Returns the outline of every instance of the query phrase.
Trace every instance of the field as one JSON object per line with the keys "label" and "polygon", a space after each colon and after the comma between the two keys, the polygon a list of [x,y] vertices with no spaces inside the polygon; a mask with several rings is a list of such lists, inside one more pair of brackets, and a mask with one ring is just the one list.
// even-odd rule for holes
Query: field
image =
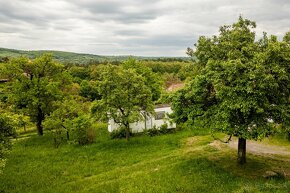
{"label": "field", "polygon": [[[146,192],[279,192],[283,193],[290,192],[290,179],[284,178],[264,179],[263,174],[267,171],[290,171],[289,157],[271,156],[248,154],[247,164],[243,166],[236,165],[236,151],[222,144],[218,145],[206,131],[203,132],[184,130],[176,133],[153,137],[145,136],[134,137],[128,143],[124,140],[110,140],[106,131],[99,132],[98,141],[94,144],[82,147],[71,144],[65,144],[58,148],[53,147],[51,137],[47,134],[40,138],[32,134],[29,138],[18,139],[15,143],[4,172],[0,177],[0,192],[38,192]],[[286,142],[285,147],[290,149]]]}

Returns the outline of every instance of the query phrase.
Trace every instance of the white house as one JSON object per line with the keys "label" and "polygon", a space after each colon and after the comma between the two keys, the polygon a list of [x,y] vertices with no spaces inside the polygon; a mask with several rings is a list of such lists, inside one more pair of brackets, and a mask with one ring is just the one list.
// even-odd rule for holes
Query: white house
{"label": "white house", "polygon": [[[176,128],[176,123],[173,123],[168,116],[168,114],[171,114],[172,112],[170,105],[159,105],[155,107],[155,115],[152,115],[145,118],[147,119],[142,121],[131,123],[130,122],[130,127],[132,132],[135,133],[141,132],[145,130],[146,129],[151,129],[155,126],[157,128],[159,128],[161,125],[166,124],[168,125],[168,128]],[[120,125],[114,122],[114,120],[110,119],[108,123],[108,131],[111,132],[120,128]]]}

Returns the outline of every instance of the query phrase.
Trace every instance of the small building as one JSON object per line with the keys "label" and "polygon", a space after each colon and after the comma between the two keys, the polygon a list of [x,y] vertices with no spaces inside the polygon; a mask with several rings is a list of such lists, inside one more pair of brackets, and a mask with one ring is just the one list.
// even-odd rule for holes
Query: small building
{"label": "small building", "polygon": [[[134,122],[135,123],[130,123],[130,128],[133,133],[143,132],[145,130],[151,129],[155,127],[156,128],[160,128],[162,124],[167,124],[168,128],[169,129],[176,128],[176,123],[172,122],[172,120],[167,116],[173,112],[170,106],[171,105],[164,104],[166,105],[159,105],[155,107],[154,112],[155,110],[155,115],[150,115],[145,117],[147,118],[142,121]],[[121,126],[113,121],[115,120],[110,119],[108,123],[108,131],[111,132],[119,129],[120,127]]]}

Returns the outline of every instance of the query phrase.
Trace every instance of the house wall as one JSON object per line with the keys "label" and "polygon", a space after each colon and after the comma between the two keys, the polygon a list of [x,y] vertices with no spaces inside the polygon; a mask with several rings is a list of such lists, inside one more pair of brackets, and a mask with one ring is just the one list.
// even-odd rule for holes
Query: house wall
{"label": "house wall", "polygon": [[[156,115],[159,112],[165,112],[165,116],[163,119],[157,120],[156,121],[155,116],[151,116],[146,119],[147,120],[132,123],[131,122],[130,127],[133,133],[136,133],[144,131],[144,129],[151,129],[155,126],[157,128],[166,123],[167,123],[169,129],[170,128],[176,128],[176,124],[174,123],[170,123],[170,119],[169,119],[167,114],[171,114],[172,113],[172,109],[169,107],[162,107],[158,108],[155,108]],[[120,128],[120,125],[116,123],[111,119],[109,121],[108,127],[108,131],[111,132]]]}
{"label": "house wall", "polygon": [[152,117],[152,123],[153,123],[152,127],[154,127],[154,124],[156,128],[158,128],[162,125],[166,123],[167,123],[169,129],[170,128],[176,128],[176,123],[170,123],[170,118],[169,120],[168,114],[169,114],[173,113],[172,109],[169,107],[162,107],[160,108],[155,108],[155,112],[157,113],[159,112],[163,112],[164,110],[165,114],[165,117],[162,119],[158,120],[154,119],[157,117]]}

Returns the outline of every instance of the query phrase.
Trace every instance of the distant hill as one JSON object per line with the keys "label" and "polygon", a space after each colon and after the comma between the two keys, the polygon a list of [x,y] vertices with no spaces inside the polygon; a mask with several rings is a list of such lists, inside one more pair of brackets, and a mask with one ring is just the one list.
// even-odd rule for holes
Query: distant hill
{"label": "distant hill", "polygon": [[76,63],[85,64],[96,61],[101,62],[108,59],[107,57],[103,56],[88,54],[82,54],[70,52],[58,51],[38,50],[40,51],[28,51],[18,50],[12,49],[0,48],[0,57],[16,58],[22,56],[26,56],[33,59],[46,53],[51,53],[55,59],[61,62],[68,63]]}
{"label": "distant hill", "polygon": [[[26,56],[32,59],[42,55],[46,53],[50,53],[53,55],[54,59],[60,61],[58,62],[67,63],[87,64],[92,63],[101,63],[107,61],[107,62],[120,61],[126,60],[126,59],[131,56],[105,56],[90,54],[85,54],[69,52],[62,51],[44,50],[37,50],[29,51],[10,49],[4,48],[0,48],[0,58],[8,57],[9,58],[16,58],[22,56]],[[140,60],[150,60],[169,61],[187,61],[190,59],[187,57],[148,57],[132,56]]]}

